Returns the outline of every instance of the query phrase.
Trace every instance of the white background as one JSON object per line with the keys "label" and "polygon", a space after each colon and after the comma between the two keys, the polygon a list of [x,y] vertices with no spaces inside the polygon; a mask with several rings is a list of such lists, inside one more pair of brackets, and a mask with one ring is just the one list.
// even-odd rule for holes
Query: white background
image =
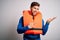
{"label": "white background", "polygon": [[0,0],[0,40],[23,40],[23,34],[18,34],[16,31],[19,20],[22,15],[22,11],[28,9],[26,10],[30,9],[30,6],[31,2],[35,1],[39,3],[40,3],[41,7],[40,5],[40,10],[42,13],[44,21],[45,21],[45,23],[48,18],[56,16],[57,18],[53,21],[50,23],[48,31],[46,34],[47,35],[42,36],[44,35],[41,35],[41,40],[60,40],[60,24],[59,26],[60,22],[59,19],[60,21],[60,0]]}

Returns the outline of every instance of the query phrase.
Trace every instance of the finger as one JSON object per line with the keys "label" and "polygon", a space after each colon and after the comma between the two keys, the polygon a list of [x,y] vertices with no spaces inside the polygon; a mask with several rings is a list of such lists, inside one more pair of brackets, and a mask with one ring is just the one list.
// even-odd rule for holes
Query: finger
{"label": "finger", "polygon": [[52,21],[57,18],[55,17],[54,17],[50,20]]}

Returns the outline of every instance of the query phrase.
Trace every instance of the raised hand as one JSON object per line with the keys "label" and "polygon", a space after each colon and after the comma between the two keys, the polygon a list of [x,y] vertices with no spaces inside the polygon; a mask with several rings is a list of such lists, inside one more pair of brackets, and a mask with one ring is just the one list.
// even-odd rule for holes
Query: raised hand
{"label": "raised hand", "polygon": [[47,19],[48,24],[49,23],[55,19],[57,18],[55,17]]}

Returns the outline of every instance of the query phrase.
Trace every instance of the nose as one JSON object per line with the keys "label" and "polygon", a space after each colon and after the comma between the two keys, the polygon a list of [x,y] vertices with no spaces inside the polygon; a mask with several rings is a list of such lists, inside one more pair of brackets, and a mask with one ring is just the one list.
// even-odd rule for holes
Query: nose
{"label": "nose", "polygon": [[36,12],[38,12],[37,8],[35,11]]}

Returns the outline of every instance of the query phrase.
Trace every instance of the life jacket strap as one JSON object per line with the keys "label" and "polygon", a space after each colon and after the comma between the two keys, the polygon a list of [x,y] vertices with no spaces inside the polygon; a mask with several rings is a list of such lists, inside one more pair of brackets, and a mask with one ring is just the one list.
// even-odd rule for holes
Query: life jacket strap
{"label": "life jacket strap", "polygon": [[32,28],[29,30],[43,30],[40,28]]}

